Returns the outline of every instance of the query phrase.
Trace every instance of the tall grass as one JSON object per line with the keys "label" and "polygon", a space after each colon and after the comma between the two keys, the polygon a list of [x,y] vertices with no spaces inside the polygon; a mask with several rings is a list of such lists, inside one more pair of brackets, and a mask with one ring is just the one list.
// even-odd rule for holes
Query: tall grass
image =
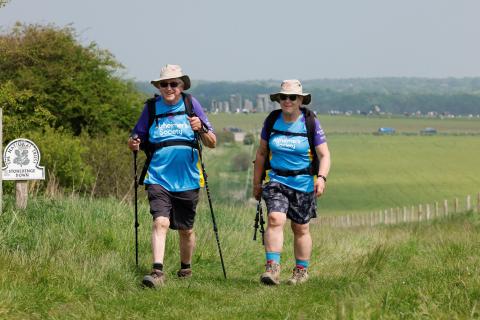
{"label": "tall grass", "polygon": [[[0,219],[0,319],[123,319],[194,318],[198,319],[307,318],[427,318],[442,319],[479,317],[478,304],[480,297],[480,218],[472,213],[427,223],[370,228],[333,229],[313,224],[311,228],[314,244],[309,283],[296,287],[282,285],[274,288],[262,286],[258,281],[264,258],[260,241],[252,242],[254,207],[214,203],[228,278],[223,279],[208,208],[203,194],[196,223],[197,247],[193,258],[194,278],[187,280],[177,280],[174,274],[179,266],[177,235],[172,233],[168,236],[165,265],[168,284],[159,290],[145,290],[140,285],[141,278],[150,268],[150,235],[151,219],[144,204],[140,204],[140,269],[135,269],[134,246],[133,208],[113,200],[66,199],[62,200],[32,199],[26,211],[16,211],[11,198],[6,198],[6,207]],[[291,231],[286,228],[285,249],[282,257],[283,279],[288,278],[293,262]]]}

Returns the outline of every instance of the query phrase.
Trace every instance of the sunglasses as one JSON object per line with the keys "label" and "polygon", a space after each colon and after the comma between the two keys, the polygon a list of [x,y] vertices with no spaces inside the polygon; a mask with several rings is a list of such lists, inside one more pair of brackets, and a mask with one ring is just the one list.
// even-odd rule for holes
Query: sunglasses
{"label": "sunglasses", "polygon": [[159,85],[161,88],[167,88],[169,85],[171,88],[175,88],[179,86],[179,82],[160,82]]}
{"label": "sunglasses", "polygon": [[291,101],[296,101],[297,99],[297,95],[293,94],[288,95],[284,94],[280,94],[279,97],[279,99],[282,101],[287,100],[287,98]]}

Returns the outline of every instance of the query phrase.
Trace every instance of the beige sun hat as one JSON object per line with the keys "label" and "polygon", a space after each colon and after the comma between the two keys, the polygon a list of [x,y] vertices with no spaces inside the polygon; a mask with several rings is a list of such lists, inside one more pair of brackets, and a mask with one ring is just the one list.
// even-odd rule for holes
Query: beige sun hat
{"label": "beige sun hat", "polygon": [[308,105],[311,101],[311,94],[309,93],[303,93],[302,86],[302,85],[299,80],[294,79],[290,80],[284,80],[281,84],[281,91],[277,93],[273,94],[270,95],[271,102],[272,101],[280,102],[279,95],[281,94],[285,94],[289,95],[292,94],[299,95],[304,97],[303,100],[302,104],[304,105]]}
{"label": "beige sun hat", "polygon": [[183,81],[184,85],[183,89],[186,90],[190,89],[191,84],[188,75],[184,75],[180,66],[179,65],[167,64],[161,69],[159,78],[150,81],[152,85],[156,87],[160,81],[179,78]]}

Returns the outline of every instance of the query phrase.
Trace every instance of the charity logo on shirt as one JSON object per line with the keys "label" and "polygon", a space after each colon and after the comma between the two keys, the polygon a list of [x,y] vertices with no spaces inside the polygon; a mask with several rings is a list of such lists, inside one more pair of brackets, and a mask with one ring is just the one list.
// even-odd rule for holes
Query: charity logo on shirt
{"label": "charity logo on shirt", "polygon": [[298,144],[302,143],[300,142],[303,142],[298,139],[294,139],[286,137],[277,137],[279,138],[274,138],[273,137],[272,142],[276,147],[280,148],[284,148],[294,150],[297,148]]}
{"label": "charity logo on shirt", "polygon": [[180,123],[166,122],[159,125],[158,130],[158,135],[161,137],[176,135],[180,136],[183,135],[183,130],[189,128],[189,127],[190,126],[185,123]]}

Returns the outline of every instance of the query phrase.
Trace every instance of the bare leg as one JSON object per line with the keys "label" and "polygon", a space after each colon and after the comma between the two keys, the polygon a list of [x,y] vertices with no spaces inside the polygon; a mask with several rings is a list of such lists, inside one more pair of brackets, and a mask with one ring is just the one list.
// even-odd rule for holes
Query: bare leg
{"label": "bare leg", "polygon": [[312,241],[311,236],[309,230],[309,223],[305,224],[297,224],[292,221],[291,226],[294,236],[294,254],[296,259],[303,260],[310,260],[312,249]]}
{"label": "bare leg", "polygon": [[268,214],[268,219],[267,228],[265,234],[265,248],[266,252],[281,252],[283,247],[283,242],[284,238],[283,233],[283,228],[286,221],[286,214],[279,212],[272,212]]}
{"label": "bare leg", "polygon": [[168,218],[162,216],[156,218],[153,223],[152,234],[152,241],[153,263],[163,263],[165,250],[166,237],[170,223]]}
{"label": "bare leg", "polygon": [[179,241],[180,249],[180,256],[181,262],[182,262],[186,264],[190,264],[192,259],[193,252],[195,245],[195,234],[192,228],[188,230],[178,230],[179,232],[179,237],[180,243]]}

